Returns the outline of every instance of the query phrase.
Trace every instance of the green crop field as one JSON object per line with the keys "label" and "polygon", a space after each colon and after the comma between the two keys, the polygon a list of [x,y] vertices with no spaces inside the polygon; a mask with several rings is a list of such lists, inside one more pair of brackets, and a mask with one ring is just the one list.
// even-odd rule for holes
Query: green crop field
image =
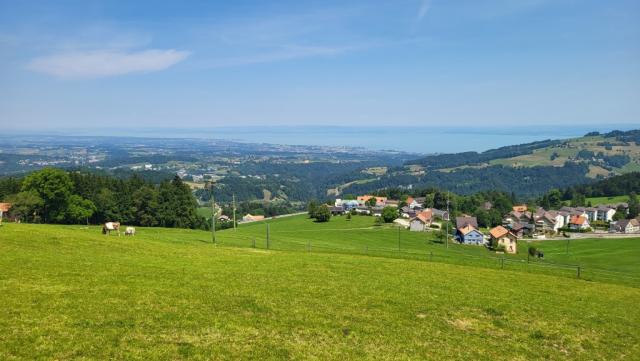
{"label": "green crop field", "polygon": [[[218,245],[214,245],[208,232],[175,229],[139,228],[136,237],[103,236],[97,227],[9,224],[0,227],[0,359],[252,359],[257,360],[280,359],[459,359],[463,360],[532,359],[640,359],[639,308],[640,288],[618,283],[609,283],[538,272],[454,264],[467,258],[488,256],[483,248],[452,245],[448,249],[425,234],[400,231],[401,252],[397,252],[398,230],[388,227],[374,227],[372,217],[356,217],[351,221],[336,217],[324,224],[313,223],[305,217],[289,217],[269,222],[270,250],[265,250],[266,223],[255,223],[217,233]],[[638,275],[639,239],[571,241],[567,256],[565,241],[536,242],[550,260],[615,270],[629,276]],[[376,258],[362,255],[367,247],[381,250]],[[510,257],[512,262],[526,262],[523,254]],[[404,254],[414,254],[416,259],[396,259]],[[428,251],[440,255],[428,262]]]}
{"label": "green crop field", "polygon": [[622,202],[627,202],[629,198],[628,195],[620,195],[622,196],[606,197],[596,197],[586,198],[586,201],[591,203],[593,206],[600,205],[614,204]]}

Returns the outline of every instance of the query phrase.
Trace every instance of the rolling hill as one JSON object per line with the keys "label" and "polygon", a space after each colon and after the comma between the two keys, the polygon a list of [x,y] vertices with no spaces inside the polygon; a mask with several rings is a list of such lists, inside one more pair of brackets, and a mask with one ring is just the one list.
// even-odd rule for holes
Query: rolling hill
{"label": "rolling hill", "polygon": [[449,190],[461,194],[470,194],[485,190],[502,190],[526,198],[535,197],[554,188],[563,188],[640,170],[640,129],[630,131],[615,131],[604,134],[590,133],[583,137],[563,140],[548,140],[493,149],[481,153],[471,152],[431,155],[406,162],[403,167],[390,168],[387,173],[367,182],[353,183],[342,192],[356,194],[389,187],[422,188],[431,186]]}
{"label": "rolling hill", "polygon": [[[0,358],[97,359],[247,359],[264,360],[287,359],[467,359],[484,360],[517,359],[637,359],[640,355],[640,337],[636,331],[640,315],[635,303],[640,297],[640,288],[531,272],[520,272],[463,265],[330,252],[305,251],[306,240],[312,240],[315,246],[358,248],[368,243],[372,248],[395,247],[395,229],[370,229],[365,216],[351,223],[338,218],[321,225],[300,217],[271,222],[274,249],[228,247],[264,235],[265,223],[242,226],[237,232],[226,230],[218,233],[220,245],[212,245],[210,232],[140,227],[135,237],[102,236],[97,227],[7,224],[0,229],[0,301],[4,307],[0,317]],[[612,265],[602,242],[586,243],[569,256],[600,266]],[[406,246],[417,250],[425,240],[406,238]],[[638,249],[628,242],[629,258]],[[628,272],[637,272],[637,265],[629,264]],[[555,254],[555,246],[548,246],[548,254]],[[442,251],[444,245],[436,243],[431,246]],[[263,237],[256,246],[265,247]],[[294,244],[303,246],[294,252]],[[558,243],[558,257],[563,257]]]}

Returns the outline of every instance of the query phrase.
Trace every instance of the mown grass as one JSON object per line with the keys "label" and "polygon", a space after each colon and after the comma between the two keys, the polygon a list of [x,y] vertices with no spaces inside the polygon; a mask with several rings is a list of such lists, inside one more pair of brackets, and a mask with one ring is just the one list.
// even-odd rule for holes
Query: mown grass
{"label": "mown grass", "polygon": [[[570,253],[566,255],[566,240],[552,241],[528,242],[522,240],[518,242],[519,253],[515,255],[500,255],[483,247],[459,245],[451,240],[447,248],[442,239],[436,239],[436,232],[411,232],[392,225],[374,226],[374,217],[356,216],[349,221],[344,217],[334,217],[328,223],[315,223],[304,215],[242,225],[237,231],[227,230],[217,233],[217,239],[221,244],[245,247],[252,247],[255,240],[256,248],[267,248],[266,240],[267,224],[269,225],[269,249],[292,250],[306,252],[334,252],[400,258],[407,258],[492,268],[502,268],[571,277],[576,277],[580,266],[580,276],[585,279],[622,283],[640,287],[640,265],[637,261],[640,257],[640,238],[607,240],[578,240],[570,241]],[[528,260],[527,253],[529,246],[534,246],[544,252],[545,256],[544,260],[535,259]]]}
{"label": "mown grass", "polygon": [[621,196],[605,197],[594,197],[586,198],[586,201],[591,203],[593,206],[600,205],[617,204],[615,203],[627,202],[629,199],[628,195],[619,195]]}
{"label": "mown grass", "polygon": [[[345,360],[350,359],[459,359],[463,360],[536,359],[640,359],[639,309],[640,289],[618,285],[567,278],[439,263],[341,254],[293,252],[214,246],[207,232],[140,228],[136,237],[102,236],[96,227],[5,224],[0,230],[0,359],[248,359],[252,360],[291,359]],[[322,226],[321,234],[337,235],[341,226],[333,221]],[[274,221],[273,235],[285,237],[285,229],[279,233]],[[240,232],[261,226],[241,227]],[[222,239],[228,236],[226,231],[217,234]]]}

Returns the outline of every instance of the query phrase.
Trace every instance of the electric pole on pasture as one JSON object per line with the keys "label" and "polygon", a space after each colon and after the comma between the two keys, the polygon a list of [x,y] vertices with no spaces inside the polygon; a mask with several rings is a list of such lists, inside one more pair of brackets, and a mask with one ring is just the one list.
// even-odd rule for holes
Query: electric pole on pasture
{"label": "electric pole on pasture", "polygon": [[216,243],[216,233],[215,235],[216,221],[215,222],[216,215],[215,206],[214,193],[213,189],[214,187],[212,182],[211,185],[210,192],[211,198],[212,220],[212,240],[215,245]]}
{"label": "electric pole on pasture", "polygon": [[233,226],[235,232],[236,230],[236,207],[235,194],[232,195],[233,199]]}

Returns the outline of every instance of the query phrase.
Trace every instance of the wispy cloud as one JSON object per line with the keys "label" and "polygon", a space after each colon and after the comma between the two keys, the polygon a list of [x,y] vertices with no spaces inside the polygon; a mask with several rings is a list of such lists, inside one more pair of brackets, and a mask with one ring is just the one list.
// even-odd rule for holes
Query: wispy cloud
{"label": "wispy cloud", "polygon": [[266,52],[243,56],[225,58],[216,60],[209,62],[208,66],[213,68],[220,67],[226,67],[247,65],[291,60],[311,57],[324,56],[331,56],[341,54],[350,51],[356,50],[361,47],[355,46],[337,46],[333,47],[323,46],[286,46],[275,49]]}
{"label": "wispy cloud", "polygon": [[114,76],[138,72],[152,72],[166,69],[187,58],[190,53],[186,51],[180,51],[172,49],[166,50],[151,49],[139,51],[107,50],[62,53],[35,58],[26,66],[31,70],[62,78],[72,79],[95,78]]}
{"label": "wispy cloud", "polygon": [[431,7],[431,0],[422,0],[418,11],[417,18],[418,22],[422,21],[423,19],[427,14]]}

